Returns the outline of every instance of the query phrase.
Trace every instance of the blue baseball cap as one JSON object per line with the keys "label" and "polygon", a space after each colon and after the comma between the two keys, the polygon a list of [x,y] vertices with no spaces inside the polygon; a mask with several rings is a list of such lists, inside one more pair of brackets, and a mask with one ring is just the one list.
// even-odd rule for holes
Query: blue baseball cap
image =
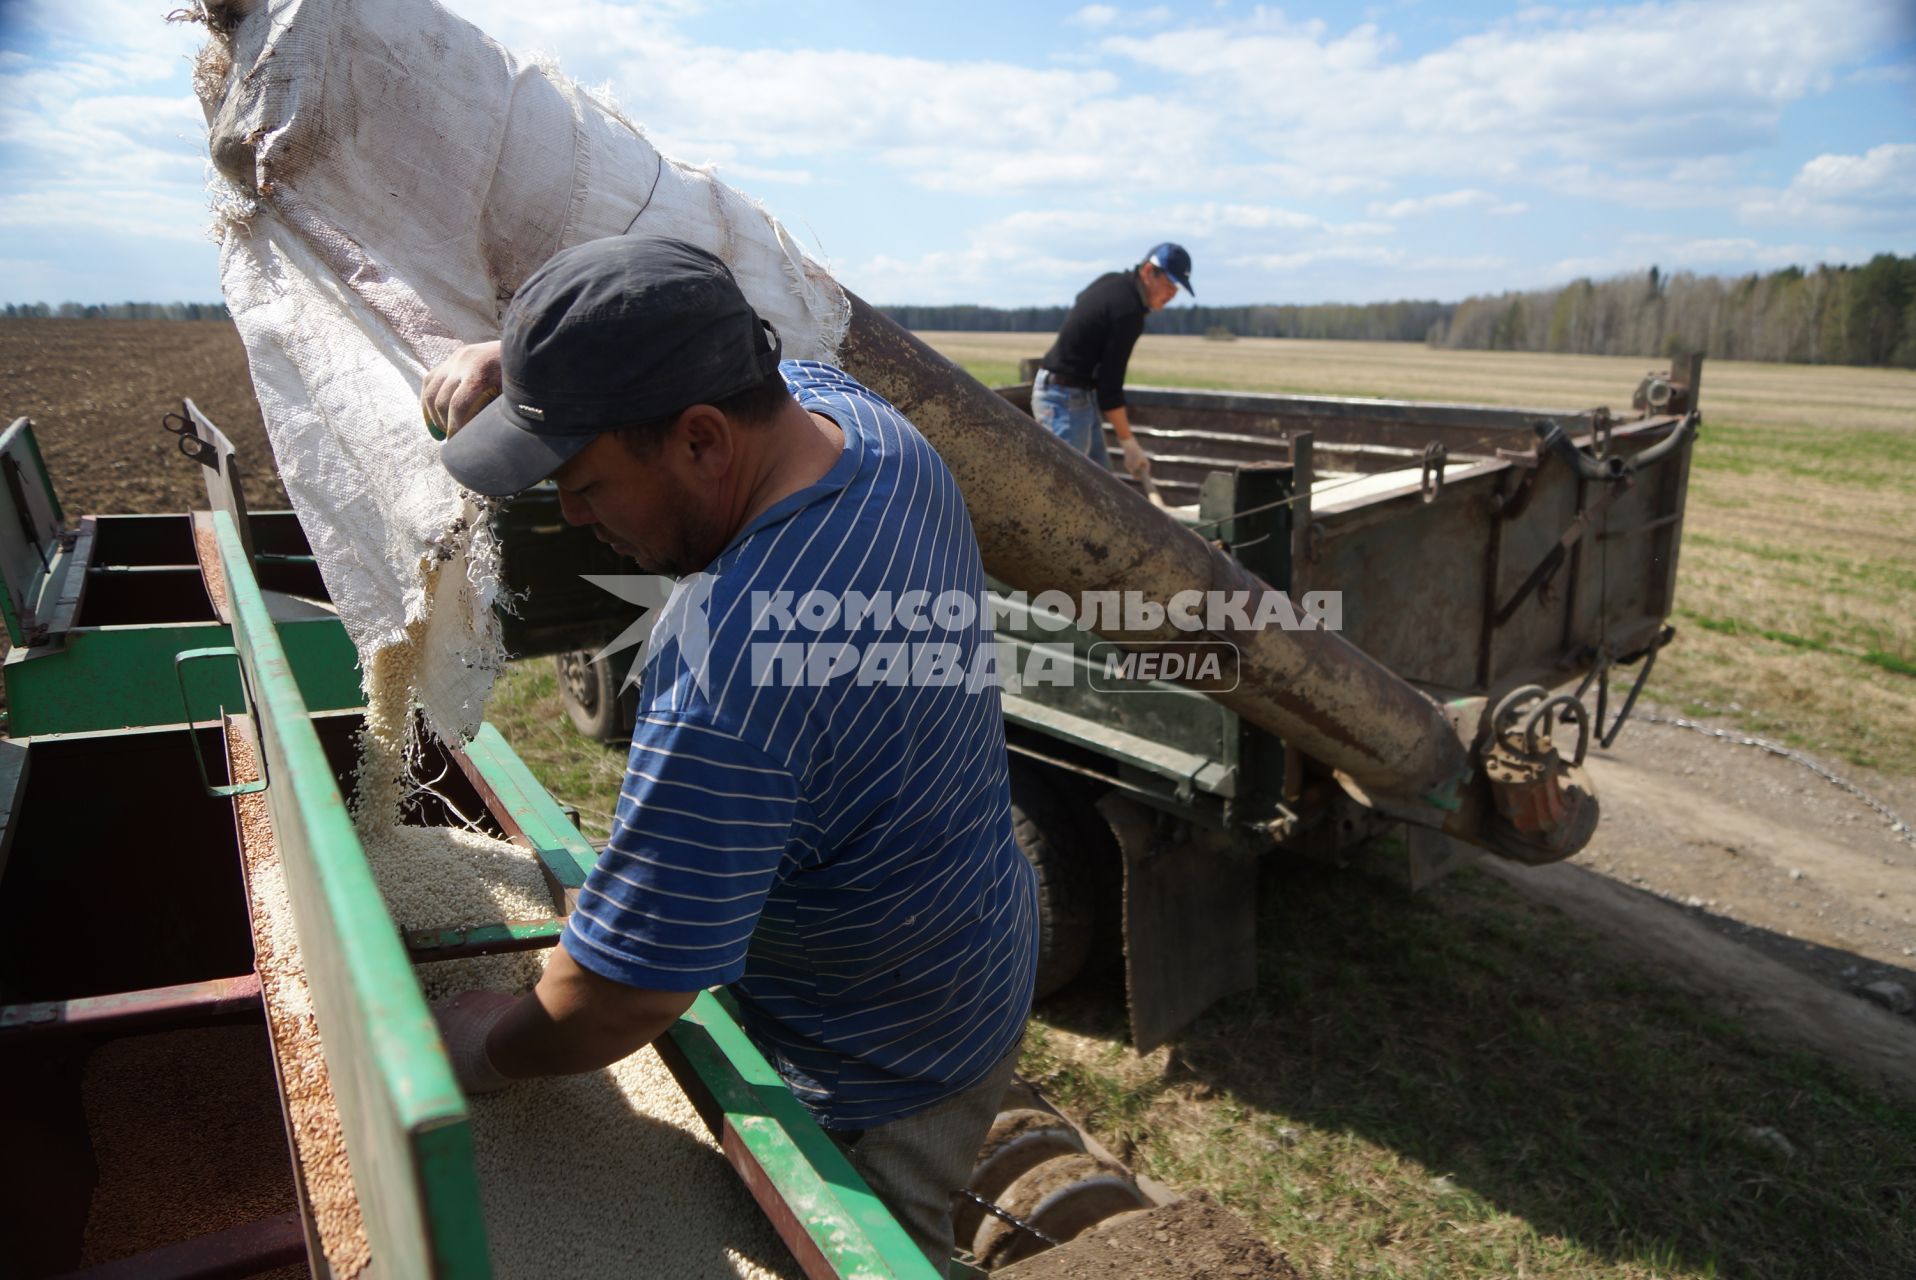
{"label": "blue baseball cap", "polygon": [[506,311],[501,334],[501,393],[442,446],[441,463],[460,485],[482,495],[503,496],[527,489],[550,476],[603,432],[665,419],[694,404],[711,403],[760,383],[777,371],[782,349],[778,336],[753,310],[722,260],[699,247],[671,238],[616,236],[590,241],[557,253],[528,277]]}
{"label": "blue baseball cap", "polygon": [[1191,296],[1195,297],[1189,278],[1192,267],[1191,255],[1180,245],[1169,241],[1155,246],[1147,255],[1145,260],[1155,266],[1176,282]]}

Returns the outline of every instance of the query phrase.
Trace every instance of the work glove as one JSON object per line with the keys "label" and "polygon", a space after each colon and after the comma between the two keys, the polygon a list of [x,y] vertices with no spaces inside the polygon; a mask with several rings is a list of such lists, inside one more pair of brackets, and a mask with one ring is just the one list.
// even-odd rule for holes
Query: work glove
{"label": "work glove", "polygon": [[426,427],[435,439],[444,439],[458,430],[499,394],[502,378],[500,342],[465,344],[428,373],[422,385],[421,408]]}
{"label": "work glove", "polygon": [[487,1041],[493,1029],[517,1003],[520,997],[495,992],[465,991],[433,1006],[432,1010],[458,1084],[467,1094],[482,1094],[498,1091],[515,1081],[495,1068],[487,1048]]}
{"label": "work glove", "polygon": [[1130,476],[1141,481],[1149,474],[1151,469],[1150,462],[1142,447],[1133,436],[1121,440],[1122,460],[1124,469]]}

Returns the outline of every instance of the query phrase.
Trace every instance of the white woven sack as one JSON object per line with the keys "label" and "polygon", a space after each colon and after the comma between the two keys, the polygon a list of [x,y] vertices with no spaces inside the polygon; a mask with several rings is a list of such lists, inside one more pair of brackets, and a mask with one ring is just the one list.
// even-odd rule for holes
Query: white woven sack
{"label": "white woven sack", "polygon": [[417,689],[433,731],[449,738],[471,735],[503,656],[492,610],[497,592],[497,550],[475,504],[445,474],[416,407],[422,376],[460,342],[496,338],[505,303],[528,274],[556,251],[587,240],[627,232],[679,236],[727,261],[752,305],[779,331],[788,358],[833,359],[850,314],[844,293],[762,208],[700,170],[663,157],[615,108],[567,80],[554,66],[522,60],[431,0],[206,0],[213,32],[199,79],[216,164],[224,291],[244,342],[280,474],[366,671],[375,653],[427,619]]}

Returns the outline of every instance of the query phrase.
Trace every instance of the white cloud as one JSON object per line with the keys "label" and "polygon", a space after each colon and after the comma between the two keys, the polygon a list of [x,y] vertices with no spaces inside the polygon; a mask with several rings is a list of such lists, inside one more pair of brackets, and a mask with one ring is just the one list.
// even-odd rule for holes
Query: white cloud
{"label": "white cloud", "polygon": [[1274,235],[1330,241],[1392,234],[1393,228],[1377,223],[1332,223],[1310,214],[1282,207],[1212,202],[1182,202],[1160,206],[1124,209],[1074,209],[1021,211],[993,220],[969,234],[999,247],[1010,246],[1052,252],[1061,244],[1109,244],[1109,251],[1136,256],[1154,242],[1169,238],[1185,242],[1261,243]]}
{"label": "white cloud", "polygon": [[1916,234],[1916,143],[1886,143],[1861,154],[1821,154],[1803,165],[1783,193],[1746,200],[1741,209],[1743,216],[1752,222],[1831,226],[1885,226]]}
{"label": "white cloud", "polygon": [[1538,284],[1559,284],[1578,277],[1604,278],[1646,270],[1653,264],[1667,272],[1684,271],[1740,273],[1773,270],[1793,265],[1807,266],[1819,262],[1837,263],[1857,261],[1869,255],[1842,246],[1799,243],[1773,244],[1746,237],[1709,237],[1691,238],[1657,235],[1629,235],[1614,248],[1600,254],[1562,258],[1544,268],[1537,278]]}
{"label": "white cloud", "polygon": [[166,246],[174,254],[180,242],[203,242],[209,218],[205,188],[204,118],[188,86],[191,54],[206,35],[202,27],[163,22],[163,8],[136,0],[106,0],[87,8],[84,28],[75,28],[71,11],[44,4],[9,5],[9,17],[43,50],[30,58],[9,58],[0,70],[0,140],[5,146],[4,180],[0,182],[0,220],[17,238],[61,238],[78,231],[102,243],[115,239]]}
{"label": "white cloud", "polygon": [[[663,149],[761,194],[848,259],[847,283],[878,300],[1056,301],[1163,238],[1189,245],[1205,296],[1399,296],[1414,288],[1473,290],[1548,271],[1554,279],[1662,264],[1743,269],[1848,252],[1808,246],[1841,233],[1906,252],[1916,243],[1916,142],[1810,122],[1828,154],[1766,175],[1791,106],[1819,93],[1880,94],[1912,71],[1884,64],[1909,0],[1655,0],[1609,8],[1532,5],[1499,20],[1445,17],[1455,36],[1407,54],[1396,41],[1409,3],[1376,4],[1364,20],[1299,21],[1268,7],[1087,4],[1066,16],[1065,49],[970,58],[861,51],[853,27],[696,41],[686,21],[706,0],[450,0],[461,13],[515,52],[552,51],[582,83],[606,82]],[[206,221],[202,127],[186,74],[203,31],[159,21],[170,0],[94,0],[78,24],[70,7],[34,0],[5,6],[24,23],[34,55],[0,54],[0,221],[17,239],[60,226],[171,244],[198,238]],[[1519,267],[1504,256],[1509,219],[1525,213],[1524,241],[1547,244]],[[875,201],[896,217],[881,243],[860,241]],[[1675,229],[1635,241],[1613,227]]]}
{"label": "white cloud", "polygon": [[1067,20],[1074,24],[1095,29],[1110,26],[1119,19],[1119,11],[1113,6],[1098,4],[1084,6],[1077,11]]}
{"label": "white cloud", "polygon": [[1628,165],[1741,152],[1773,139],[1787,104],[1824,89],[1837,69],[1879,50],[1895,29],[1898,0],[1678,0],[1559,14],[1550,23],[1502,22],[1416,58],[1396,58],[1390,37],[1372,24],[1332,36],[1321,23],[1293,24],[1270,10],[1240,22],[1141,36],[1110,36],[1103,45],[1116,56],[1189,78],[1188,90],[1283,160],[1328,172],[1474,174],[1503,180],[1518,177],[1538,163]]}
{"label": "white cloud", "polygon": [[1395,219],[1420,216],[1446,210],[1477,208],[1493,216],[1518,216],[1528,210],[1528,204],[1520,201],[1507,201],[1479,189],[1469,188],[1425,197],[1400,200],[1395,202],[1374,202],[1368,208],[1372,215]]}
{"label": "white cloud", "polygon": [[40,231],[61,236],[78,230],[127,236],[137,241],[158,243],[205,242],[211,217],[206,198],[197,186],[189,192],[160,192],[144,187],[68,184],[46,189],[12,193],[0,200],[0,224],[20,232]]}
{"label": "white cloud", "polygon": [[720,174],[728,181],[735,179],[751,183],[764,183],[807,186],[814,182],[816,175],[809,170],[760,166],[744,164],[721,165]]}
{"label": "white cloud", "polygon": [[1192,228],[1186,235],[1212,235],[1227,231],[1324,231],[1330,229],[1321,218],[1290,209],[1271,206],[1206,202],[1181,204],[1173,207],[1165,217],[1175,226]]}
{"label": "white cloud", "polygon": [[1209,281],[1224,281],[1226,288],[1242,286],[1245,271],[1284,271],[1315,264],[1366,264],[1418,270],[1456,267],[1458,261],[1412,255],[1401,248],[1367,242],[1394,232],[1393,226],[1373,223],[1336,223],[1285,207],[1218,202],[1179,202],[1147,207],[1022,210],[968,229],[964,248],[935,250],[919,256],[875,255],[838,264],[841,279],[863,296],[884,302],[959,302],[990,296],[1005,305],[1049,304],[1068,299],[1097,274],[1133,263],[1154,243],[1168,238],[1185,244],[1194,254],[1193,280],[1203,296]]}
{"label": "white cloud", "polygon": [[1279,272],[1293,272],[1306,267],[1329,263],[1350,263],[1386,267],[1398,272],[1478,271],[1503,269],[1513,265],[1509,258],[1493,254],[1452,256],[1414,254],[1402,249],[1378,247],[1331,246],[1295,252],[1240,255],[1229,260],[1227,265]]}
{"label": "white cloud", "polygon": [[1140,10],[1122,10],[1110,5],[1095,4],[1081,7],[1066,19],[1068,24],[1097,30],[1119,27],[1135,29],[1165,25],[1175,19],[1176,14],[1170,6],[1160,5]]}

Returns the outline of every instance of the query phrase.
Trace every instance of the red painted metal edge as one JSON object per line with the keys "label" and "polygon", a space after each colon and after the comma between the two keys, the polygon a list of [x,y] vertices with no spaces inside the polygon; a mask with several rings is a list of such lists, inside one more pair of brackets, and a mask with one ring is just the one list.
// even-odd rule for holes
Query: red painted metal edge
{"label": "red painted metal edge", "polygon": [[730,1122],[711,1091],[669,1036],[660,1036],[652,1045],[720,1146],[721,1151],[784,1244],[790,1250],[808,1280],[841,1280],[840,1273],[833,1267]]}
{"label": "red painted metal edge", "polygon": [[792,1253],[808,1280],[841,1280],[840,1274],[826,1258],[793,1207],[783,1198],[728,1118],[719,1137],[721,1150],[781,1240]]}
{"label": "red painted metal edge", "polygon": [[227,1018],[256,1017],[261,1016],[260,985],[257,976],[251,973],[229,978],[60,1001],[38,1002],[0,1007],[0,1036],[91,1031],[119,1031],[188,1025]]}
{"label": "red painted metal edge", "polygon": [[299,1213],[290,1211],[235,1228],[190,1239],[186,1241],[69,1273],[59,1280],[222,1280],[250,1276],[267,1269],[305,1262],[308,1258]]}

